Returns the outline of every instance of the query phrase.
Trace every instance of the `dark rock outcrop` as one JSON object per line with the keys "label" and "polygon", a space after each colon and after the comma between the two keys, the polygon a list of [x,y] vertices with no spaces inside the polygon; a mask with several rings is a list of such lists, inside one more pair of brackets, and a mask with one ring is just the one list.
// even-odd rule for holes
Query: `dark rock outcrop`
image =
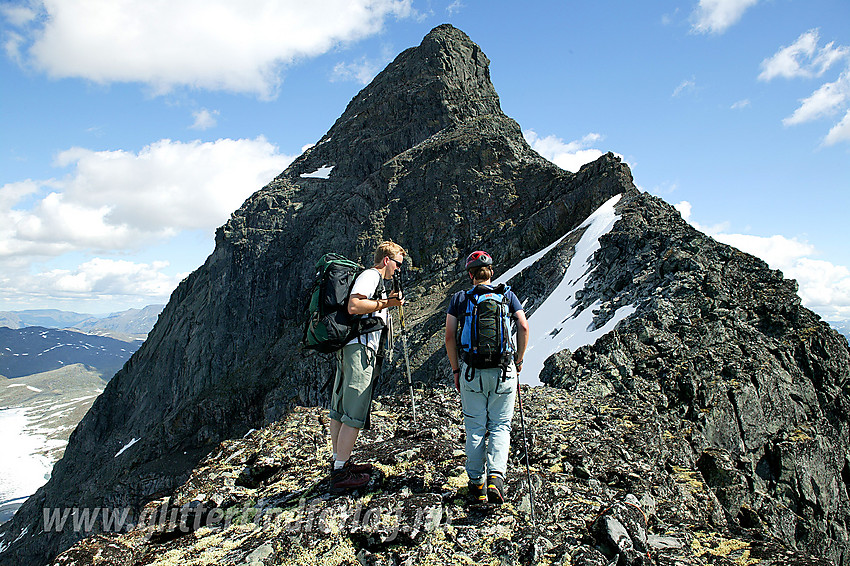
{"label": "dark rock outcrop", "polygon": [[522,391],[529,445],[528,456],[538,526],[531,524],[529,484],[523,463],[526,457],[518,419],[512,432],[513,449],[508,467],[506,503],[502,507],[468,503],[464,463],[462,413],[456,391],[432,388],[417,392],[420,422],[414,431],[407,397],[382,397],[375,407],[373,422],[355,456],[377,468],[369,485],[359,492],[342,496],[329,493],[327,480],[330,445],[326,412],[316,408],[296,408],[281,420],[241,438],[224,442],[196,467],[188,481],[169,496],[148,503],[139,524],[122,533],[98,534],[76,545],[55,559],[55,566],[179,564],[333,565],[380,564],[573,564],[577,566],[739,564],[827,566],[828,562],[793,550],[755,529],[734,528],[724,522],[722,509],[697,471],[668,465],[667,430],[654,402],[642,404],[625,395],[606,395],[604,381],[595,375],[571,391],[541,387]]}
{"label": "dark rock outcrop", "polygon": [[690,227],[671,206],[645,194],[621,202],[621,219],[604,238],[595,258],[595,268],[579,301],[586,307],[600,300],[602,305],[595,313],[600,325],[618,304],[633,304],[638,309],[613,332],[573,353],[565,351],[550,359],[542,381],[571,389],[592,376],[602,376],[613,390],[646,400],[649,390],[660,393],[656,400],[660,414],[676,423],[677,431],[669,430],[672,455],[667,465],[698,472],[723,514],[718,519],[740,528],[757,528],[797,549],[845,565],[850,558],[850,355],[846,341],[816,315],[800,305],[796,284],[758,259],[717,242]]}

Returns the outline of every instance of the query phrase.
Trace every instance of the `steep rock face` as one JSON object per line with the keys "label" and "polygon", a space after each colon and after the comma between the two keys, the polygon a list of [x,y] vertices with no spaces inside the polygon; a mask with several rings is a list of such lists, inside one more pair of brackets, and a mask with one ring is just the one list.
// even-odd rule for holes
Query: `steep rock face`
{"label": "steep rock face", "polygon": [[[148,500],[169,493],[186,478],[193,465],[221,441],[281,417],[295,404],[320,404],[332,364],[325,356],[305,356],[299,346],[306,293],[317,257],[332,250],[369,264],[375,244],[390,237],[406,247],[416,268],[409,282],[411,301],[408,318],[422,330],[409,342],[417,381],[434,381],[441,361],[440,324],[447,292],[458,285],[458,264],[472,249],[500,245],[506,261],[530,254],[573,226],[612,195],[635,190],[628,169],[610,154],[576,175],[562,171],[531,150],[516,123],[501,112],[482,51],[466,35],[450,26],[439,26],[419,46],[404,52],[355,97],[327,134],[266,187],[254,194],[216,234],[216,248],[206,262],[178,286],[144,345],[114,378],[72,435],[63,460],[57,463],[52,477],[0,531],[0,564],[41,564],[81,537],[70,528],[44,533],[43,509],[129,507],[135,512]],[[388,371],[387,387],[400,372],[398,363]],[[312,175],[319,170],[330,171],[326,179]]]}
{"label": "steep rock face", "polygon": [[839,565],[850,561],[850,351],[845,340],[811,311],[801,306],[795,282],[784,278],[760,260],[715,241],[687,225],[671,206],[645,194],[625,199],[620,205],[621,219],[603,239],[594,270],[579,302],[586,307],[599,299],[603,305],[596,313],[597,325],[603,323],[617,304],[635,304],[638,310],[611,333],[590,346],[550,358],[543,381],[570,389],[593,376],[606,380],[615,391],[630,392],[642,398],[657,390],[658,411],[677,421],[681,430],[670,439],[681,447],[667,465],[697,470],[724,509],[725,520],[740,528],[754,527],[809,554],[822,556]]}

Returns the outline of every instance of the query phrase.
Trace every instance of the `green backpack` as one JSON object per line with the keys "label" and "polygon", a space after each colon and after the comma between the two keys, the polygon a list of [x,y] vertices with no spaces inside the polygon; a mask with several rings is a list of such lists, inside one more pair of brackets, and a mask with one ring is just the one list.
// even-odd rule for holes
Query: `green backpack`
{"label": "green backpack", "polygon": [[352,315],[347,310],[348,299],[356,277],[364,270],[363,266],[336,253],[327,253],[316,262],[316,277],[311,289],[308,316],[303,339],[303,348],[315,350],[322,353],[331,353],[340,349],[356,336],[384,328],[385,324],[379,317]]}

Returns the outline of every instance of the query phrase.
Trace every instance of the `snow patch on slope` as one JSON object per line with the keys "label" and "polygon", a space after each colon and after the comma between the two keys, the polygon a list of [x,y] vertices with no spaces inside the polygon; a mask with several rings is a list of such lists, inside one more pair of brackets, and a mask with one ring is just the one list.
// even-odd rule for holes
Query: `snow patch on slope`
{"label": "snow patch on slope", "polygon": [[115,454],[114,458],[116,458],[139,441],[141,439],[137,438],[134,438],[123,447]]}
{"label": "snow patch on slope", "polygon": [[495,280],[494,284],[505,282],[532,265],[576,230],[586,229],[575,248],[575,253],[564,276],[558,285],[529,318],[530,334],[521,375],[521,382],[540,386],[539,375],[547,358],[565,348],[574,351],[581,346],[594,343],[598,338],[613,329],[618,323],[636,311],[635,306],[627,305],[619,308],[607,323],[598,329],[593,326],[594,311],[600,306],[598,302],[578,313],[574,307],[576,292],[583,289],[592,270],[590,262],[594,254],[600,247],[599,238],[611,230],[619,217],[614,209],[622,195],[616,195],[604,203],[577,228],[542,250],[524,259]]}
{"label": "snow patch on slope", "polygon": [[308,173],[304,173],[300,174],[300,178],[308,178],[329,179],[330,174],[335,166],[331,165],[324,165],[315,171]]}
{"label": "snow patch on slope", "polygon": [[0,504],[16,499],[28,496],[33,493],[46,482],[50,475],[53,463],[50,459],[41,453],[53,443],[43,431],[33,431],[31,426],[31,416],[28,409],[20,408],[0,409],[0,444],[3,448],[4,471],[0,476]]}

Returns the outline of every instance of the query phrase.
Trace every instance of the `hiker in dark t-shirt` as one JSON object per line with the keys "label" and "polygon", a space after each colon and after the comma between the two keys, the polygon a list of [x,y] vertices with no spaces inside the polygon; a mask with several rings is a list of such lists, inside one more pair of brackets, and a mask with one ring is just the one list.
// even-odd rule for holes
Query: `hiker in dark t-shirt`
{"label": "hiker in dark t-shirt", "polygon": [[[510,442],[510,433],[519,374],[528,340],[529,326],[522,306],[515,294],[508,290],[503,294],[508,303],[508,309],[516,323],[517,332],[514,358],[506,366],[482,369],[469,367],[459,356],[457,335],[459,319],[467,312],[468,291],[460,291],[453,296],[447,311],[445,331],[445,345],[454,376],[454,386],[460,393],[463,407],[466,436],[466,468],[471,497],[475,500],[502,503],[504,499],[504,485]],[[479,251],[469,255],[466,264],[467,270],[474,285],[488,287],[492,290],[491,279],[493,275],[492,258],[485,252]]]}

